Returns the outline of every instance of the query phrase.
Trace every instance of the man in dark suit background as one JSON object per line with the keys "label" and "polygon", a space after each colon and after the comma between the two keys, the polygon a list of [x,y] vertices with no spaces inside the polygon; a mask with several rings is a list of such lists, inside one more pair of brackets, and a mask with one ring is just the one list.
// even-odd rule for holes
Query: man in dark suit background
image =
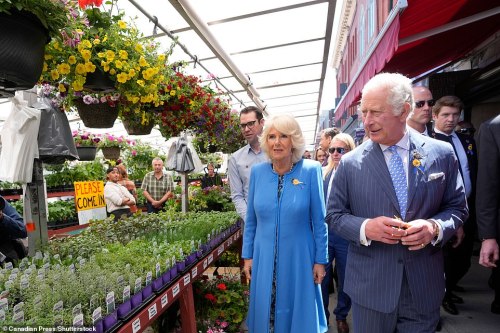
{"label": "man in dark suit background", "polygon": [[492,280],[495,291],[495,298],[491,305],[491,313],[500,314],[500,268],[498,264],[499,257],[500,231],[500,115],[497,116],[483,123],[480,127],[478,136],[479,152],[479,164],[477,182],[477,215],[478,235],[482,242],[480,254],[479,263],[484,266],[493,269],[492,276]]}
{"label": "man in dark suit background", "polygon": [[385,333],[390,332],[434,332],[439,319],[439,309],[444,293],[443,261],[441,245],[452,237],[468,215],[462,180],[459,176],[457,160],[450,145],[431,139],[407,129],[405,120],[413,107],[411,80],[399,74],[383,73],[375,76],[363,88],[360,108],[365,129],[371,138],[342,158],[335,177],[335,184],[328,202],[327,221],[338,234],[350,242],[347,263],[344,291],[351,297],[353,313],[353,331],[358,332]]}
{"label": "man in dark suit background", "polygon": [[476,237],[477,227],[475,220],[475,206],[474,202],[478,160],[477,155],[476,143],[472,137],[460,133],[456,133],[455,129],[458,123],[463,106],[462,100],[455,96],[444,96],[437,100],[432,110],[434,122],[434,131],[431,135],[436,139],[450,143],[452,145],[459,162],[460,170],[460,174],[464,182],[465,189],[469,211],[469,218],[464,224],[462,229],[457,232],[457,237],[445,246],[444,258],[445,266],[446,292],[442,304],[444,310],[449,313],[455,315],[459,313],[455,303],[463,303],[463,299],[455,294],[453,292],[461,278],[463,278],[470,268],[474,241]]}

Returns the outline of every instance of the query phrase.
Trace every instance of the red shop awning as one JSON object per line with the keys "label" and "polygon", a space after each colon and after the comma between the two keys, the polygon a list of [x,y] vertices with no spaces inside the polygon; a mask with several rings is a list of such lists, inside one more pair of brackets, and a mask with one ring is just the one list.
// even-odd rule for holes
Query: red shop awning
{"label": "red shop awning", "polygon": [[[359,99],[361,90],[365,83],[378,72],[398,72],[412,78],[445,64],[461,59],[500,29],[500,0],[408,0],[408,7],[394,21],[371,56],[353,84],[349,88],[336,111],[335,116],[336,122],[348,108]],[[394,47],[395,53],[389,43],[394,40],[394,33],[398,43]],[[394,32],[390,29],[398,22],[399,31]]]}

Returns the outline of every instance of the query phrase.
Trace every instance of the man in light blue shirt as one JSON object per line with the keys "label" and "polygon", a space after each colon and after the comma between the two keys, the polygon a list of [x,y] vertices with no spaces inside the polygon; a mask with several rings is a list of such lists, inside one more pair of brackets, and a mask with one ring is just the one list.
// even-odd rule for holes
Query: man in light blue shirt
{"label": "man in light blue shirt", "polygon": [[262,132],[264,124],[263,114],[261,110],[253,105],[240,110],[240,128],[248,144],[231,155],[228,165],[228,174],[232,200],[235,205],[237,212],[244,222],[246,217],[248,189],[251,167],[255,164],[262,162],[267,161],[267,157],[261,150],[258,137]]}

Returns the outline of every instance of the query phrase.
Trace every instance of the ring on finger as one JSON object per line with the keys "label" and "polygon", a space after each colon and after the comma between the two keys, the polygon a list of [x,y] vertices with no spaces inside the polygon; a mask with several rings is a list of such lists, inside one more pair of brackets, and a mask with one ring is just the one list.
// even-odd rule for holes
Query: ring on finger
{"label": "ring on finger", "polygon": [[420,244],[422,249],[423,248],[425,247],[425,244],[423,243]]}

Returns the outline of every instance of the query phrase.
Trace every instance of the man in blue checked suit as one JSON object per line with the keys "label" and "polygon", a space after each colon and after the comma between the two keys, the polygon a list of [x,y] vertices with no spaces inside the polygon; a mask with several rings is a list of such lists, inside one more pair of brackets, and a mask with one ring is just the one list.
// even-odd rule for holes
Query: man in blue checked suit
{"label": "man in blue checked suit", "polygon": [[413,107],[412,87],[409,79],[399,74],[383,73],[375,76],[363,88],[360,108],[365,129],[370,139],[341,160],[335,178],[336,184],[329,199],[327,221],[339,235],[350,242],[347,263],[344,291],[351,297],[352,303],[354,332],[386,333],[391,332],[434,332],[439,319],[440,306],[445,290],[443,266],[442,245],[451,238],[467,217],[468,213],[463,183],[459,174],[457,160],[450,145],[409,131],[406,127],[406,119]]}

